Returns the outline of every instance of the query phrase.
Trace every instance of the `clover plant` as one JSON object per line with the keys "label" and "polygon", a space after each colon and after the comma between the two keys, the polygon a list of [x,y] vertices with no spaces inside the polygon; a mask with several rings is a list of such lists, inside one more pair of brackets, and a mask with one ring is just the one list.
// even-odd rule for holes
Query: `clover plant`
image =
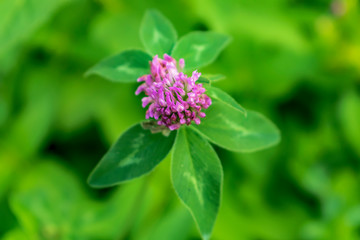
{"label": "clover plant", "polygon": [[204,240],[209,239],[219,210],[223,179],[223,171],[220,161],[210,142],[230,151],[243,152],[251,152],[270,147],[278,143],[280,139],[279,131],[273,123],[259,113],[245,109],[224,91],[213,86],[214,82],[224,76],[220,75],[206,77],[197,70],[213,62],[230,41],[229,37],[223,34],[212,32],[192,32],[178,39],[177,33],[170,21],[156,10],[148,10],[141,24],[140,37],[146,50],[128,50],[102,61],[90,69],[86,75],[97,74],[111,81],[125,83],[141,82],[135,93],[143,95],[142,105],[146,110],[146,120],[131,127],[125,131],[105,155],[91,174],[88,181],[91,186],[99,188],[112,186],[145,175],[154,169],[172,150],[171,179],[176,193],[191,213]]}

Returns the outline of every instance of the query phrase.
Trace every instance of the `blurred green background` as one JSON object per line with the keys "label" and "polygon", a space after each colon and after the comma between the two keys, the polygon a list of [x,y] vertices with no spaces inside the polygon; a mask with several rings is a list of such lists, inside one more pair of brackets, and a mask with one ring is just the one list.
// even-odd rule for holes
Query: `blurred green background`
{"label": "blurred green background", "polygon": [[224,168],[224,183],[222,204],[214,230],[213,239],[224,240],[285,240],[360,239],[360,4],[359,0],[189,0],[171,1],[149,0],[0,0],[0,240],[47,239],[100,239],[171,240],[200,239],[195,224],[176,196],[171,186],[169,174],[169,158],[165,159],[150,175],[114,188],[102,190],[91,189],[86,183],[86,177],[109,147],[125,129],[144,118],[139,98],[134,95],[137,84],[122,84],[112,83],[98,77],[83,78],[83,73],[101,59],[129,48],[141,48],[138,31],[143,14],[147,8],[157,8],[174,23],[180,36],[192,30],[211,30],[232,35],[233,41],[214,64],[200,71],[209,74],[223,73],[228,79],[216,84],[228,92],[246,108],[262,112],[278,126],[282,133],[282,142],[276,147],[253,154],[236,154],[216,147]]}

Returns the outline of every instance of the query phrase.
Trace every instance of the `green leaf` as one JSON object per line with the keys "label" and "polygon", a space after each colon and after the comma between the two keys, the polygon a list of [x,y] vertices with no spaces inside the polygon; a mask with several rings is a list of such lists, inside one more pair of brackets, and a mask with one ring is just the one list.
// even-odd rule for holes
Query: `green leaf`
{"label": "green leaf", "polygon": [[83,192],[78,181],[70,172],[60,165],[57,164],[50,159],[46,159],[44,162],[39,164],[19,179],[19,182],[10,197],[10,204],[13,211],[22,227],[30,239],[54,239],[58,238],[67,239],[79,239],[79,233],[76,231],[77,225],[81,221],[76,221],[76,217],[81,216],[80,207],[87,203],[83,202],[84,198]]}
{"label": "green leaf", "polygon": [[170,53],[177,39],[177,33],[171,22],[157,10],[152,9],[147,11],[143,19],[140,29],[140,36],[141,40],[147,51],[148,51],[153,55],[157,54],[161,56],[165,53],[171,54]]}
{"label": "green leaf", "polygon": [[29,239],[22,229],[20,227],[11,230],[5,234],[4,235],[1,239],[2,240],[25,240]]}
{"label": "green leaf", "polygon": [[187,127],[182,127],[178,132],[174,147],[172,158],[171,176],[175,190],[179,197],[189,209],[193,216],[197,224],[204,239],[209,239],[218,213],[220,203],[223,175],[221,164],[217,154],[209,143],[197,133]]}
{"label": "green leaf", "polygon": [[100,62],[94,66],[86,72],[85,76],[96,74],[105,78],[111,81],[118,82],[136,82],[137,78],[150,72],[149,61],[151,61],[152,57],[146,53],[140,50],[128,50],[119,54],[105,59]]}
{"label": "green leaf", "polygon": [[338,112],[340,123],[341,128],[345,138],[356,153],[360,156],[360,117],[360,96],[354,91],[352,90],[345,93],[342,98],[339,104],[338,108]]}
{"label": "green leaf", "polygon": [[209,82],[216,82],[222,80],[226,78],[226,76],[222,74],[215,74],[207,75],[207,74],[203,76],[208,79],[209,80],[211,81]]}
{"label": "green leaf", "polygon": [[168,239],[175,240],[184,240],[189,239],[189,233],[193,226],[193,224],[190,213],[184,208],[183,207],[179,208],[171,209],[167,214],[160,217],[159,221],[154,224],[151,228],[151,233],[142,239],[144,240],[170,240]]}
{"label": "green leaf", "polygon": [[6,121],[7,118],[9,114],[9,108],[8,103],[4,101],[4,100],[0,98],[0,129]]}
{"label": "green leaf", "polygon": [[200,76],[200,77],[197,81],[197,83],[204,83],[211,84],[211,83],[219,81],[225,79],[225,76],[221,74],[217,74],[215,75],[205,75]]}
{"label": "green leaf", "polygon": [[23,0],[19,1],[9,0],[1,0],[0,5],[0,71],[6,71],[16,63],[16,60],[20,53],[24,50],[22,46],[42,25],[51,19],[51,16],[65,5],[72,2],[68,0],[54,0],[50,1],[36,0]]}
{"label": "green leaf", "polygon": [[246,115],[246,110],[241,106],[229,95],[225,92],[218,88],[210,86],[206,86],[206,94],[214,100],[216,100],[223,103],[230,107],[235,108],[235,109],[240,111],[244,114]]}
{"label": "green leaf", "polygon": [[172,56],[176,59],[184,58],[185,62],[185,69],[189,70],[205,66],[213,62],[230,41],[230,38],[227,36],[222,34],[211,32],[192,32],[179,39],[174,48],[172,54]]}
{"label": "green leaf", "polygon": [[195,125],[192,127],[208,138],[212,142],[228,150],[240,152],[251,152],[267,148],[276,144],[280,141],[280,133],[276,126],[268,119],[259,113],[252,111],[247,111],[246,116],[240,111],[225,103],[217,101],[214,101],[212,105],[205,111],[206,116],[199,125]]}
{"label": "green leaf", "polygon": [[175,137],[174,133],[170,134],[170,136],[166,137],[160,133],[152,134],[150,130],[143,129],[139,123],[126,131],[108,151],[91,174],[88,181],[91,186],[96,187],[103,187],[110,186],[129,180],[136,178],[148,173],[152,170],[167,156],[173,145]]}
{"label": "green leaf", "polygon": [[98,201],[94,202],[86,195],[77,177],[71,172],[51,159],[45,159],[42,163],[34,165],[32,169],[18,179],[16,187],[12,191],[10,198],[10,205],[13,212],[17,218],[21,227],[28,238],[23,237],[18,239],[123,239],[123,236],[127,234],[129,224],[132,224],[134,218],[140,212],[136,211],[145,203],[141,200],[144,192],[144,185],[142,179],[138,181],[134,181],[118,189],[106,200]]}
{"label": "green leaf", "polygon": [[202,77],[198,77],[200,78],[195,82],[197,83],[201,83],[210,84],[211,82],[208,78],[204,77],[200,76]]}
{"label": "green leaf", "polygon": [[145,179],[138,179],[114,189],[115,191],[111,196],[108,201],[92,206],[90,206],[92,211],[84,211],[80,213],[87,214],[86,220],[82,219],[81,224],[77,229],[77,233],[81,233],[82,239],[125,239],[129,230],[129,226],[133,225],[137,218],[141,213],[140,209],[144,206],[149,204],[143,197],[146,190]]}

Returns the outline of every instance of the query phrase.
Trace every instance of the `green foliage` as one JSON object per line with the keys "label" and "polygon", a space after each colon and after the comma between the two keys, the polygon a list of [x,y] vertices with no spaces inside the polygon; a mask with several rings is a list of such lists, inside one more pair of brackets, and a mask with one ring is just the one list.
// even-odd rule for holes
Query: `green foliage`
{"label": "green foliage", "polygon": [[[75,0],[0,0],[0,169],[0,240],[55,240],[37,231],[35,236],[28,234],[44,228],[46,233],[57,232],[67,235],[65,239],[108,240],[116,239],[141,240],[199,240],[198,230],[187,208],[181,204],[171,183],[170,168],[170,154],[148,176],[105,190],[91,189],[86,183],[87,175],[121,133],[133,124],[143,120],[144,112],[134,94],[136,85],[134,77],[127,86],[95,77],[83,78],[84,71],[103,58],[127,49],[142,49],[141,40],[138,35],[142,17],[148,8],[157,8],[172,21],[180,37],[191,31],[215,31],[231,36],[233,40],[216,61],[201,69],[203,82],[223,90],[244,107],[264,114],[281,129],[281,143],[273,148],[253,153],[237,153],[214,147],[223,165],[224,177],[221,205],[211,239],[231,240],[236,239],[279,239],[322,240],[333,239],[350,240],[359,239],[359,208],[360,204],[359,183],[359,139],[358,122],[360,55],[359,0],[332,1],[200,0],[169,1]],[[74,202],[68,201],[74,197],[63,194],[67,188],[81,196]],[[226,81],[215,81],[212,77],[218,73],[226,74]],[[68,228],[67,221],[73,223]]]}
{"label": "green foliage", "polygon": [[214,75],[210,75],[200,76],[197,82],[198,83],[212,83],[225,79],[225,76],[221,74],[216,74]]}
{"label": "green foliage", "polygon": [[220,204],[223,175],[220,161],[216,153],[208,142],[197,133],[189,128],[181,128],[178,132],[176,139],[172,156],[171,176],[175,190],[180,198],[189,209],[193,215],[201,232],[203,239],[209,239],[217,216]]}
{"label": "green foliage", "polygon": [[46,1],[46,2],[39,0],[21,0],[17,1],[9,0],[2,0],[0,3],[0,45],[2,46],[0,49],[0,71],[2,72],[11,66],[14,60],[13,57],[19,54],[19,48],[28,37],[38,28],[53,15],[56,10],[69,1],[70,0],[62,0]]}
{"label": "green foliage", "polygon": [[161,56],[165,53],[170,54],[173,47],[176,42],[177,38],[177,33],[171,22],[158,11],[153,9],[146,12],[141,24],[140,31],[140,36],[141,40],[147,51],[153,55],[157,55]]}
{"label": "green foliage", "polygon": [[187,236],[192,225],[192,220],[190,214],[186,209],[180,208],[179,209],[175,208],[174,210],[162,218],[153,228],[153,230],[149,237],[143,239],[158,240],[183,240],[187,239],[186,234]]}
{"label": "green foliage", "polygon": [[246,115],[242,112],[234,109],[233,105],[229,105],[229,103],[225,102],[214,101],[211,107],[205,112],[207,116],[201,123],[202,124],[192,127],[205,136],[212,142],[224,148],[232,151],[247,152],[257,151],[277,144],[280,140],[280,135],[279,131],[274,124],[262,115],[253,111],[247,111]]}
{"label": "green foliage", "polygon": [[234,109],[235,111],[237,110],[241,112],[245,115],[246,115],[246,110],[239,104],[229,95],[225,92],[218,88],[210,86],[206,86],[207,94],[209,96],[214,100],[218,101],[225,105],[229,107],[236,108]]}
{"label": "green foliage", "polygon": [[89,184],[94,187],[101,187],[110,186],[129,180],[133,179],[148,173],[156,167],[167,155],[171,149],[176,135],[173,133],[169,136],[165,136],[160,133],[154,134],[149,130],[145,130],[139,123],[125,132],[110,149],[101,160],[89,178]]}
{"label": "green foliage", "polygon": [[344,94],[339,106],[339,115],[341,126],[346,138],[349,143],[357,153],[360,158],[360,123],[359,125],[360,117],[360,97],[355,91],[351,91]]}
{"label": "green foliage", "polygon": [[[222,169],[218,157],[207,141],[200,136],[190,130],[179,129],[172,161],[173,184],[177,193],[184,203],[191,211],[204,239],[209,239],[217,216],[221,197]],[[168,139],[161,134],[168,135],[170,130],[157,125],[156,119],[131,128],[123,135],[119,139],[103,158],[90,176],[88,182],[92,187],[106,187],[139,177],[149,172],[164,158],[172,148],[174,137],[174,132]],[[223,104],[226,108],[210,106],[210,117],[207,117],[207,125],[200,127],[201,132],[215,143],[228,149],[238,151],[254,151],[271,146],[279,142],[280,137],[277,129],[268,119],[254,112],[248,113],[231,96],[216,87],[207,86],[207,93],[213,100]],[[175,45],[172,55],[177,59],[184,58],[186,62],[184,70],[204,66],[213,62],[230,40],[226,35],[210,32],[192,32],[180,39]],[[162,14],[155,10],[148,10],[144,17],[140,31],[140,36],[143,43],[149,52],[156,54],[169,53],[177,38],[177,34],[171,23]],[[145,64],[143,52],[125,51],[117,56],[104,60],[88,71],[88,74],[97,73],[111,80],[134,80],[139,76],[137,56]],[[199,83],[210,83],[222,79],[222,75],[217,75],[208,78],[202,77]],[[244,115],[239,118],[239,113]]]}
{"label": "green foliage", "polygon": [[[81,186],[76,178],[66,169],[50,161],[42,164],[21,179],[16,189],[10,199],[11,206],[14,212],[26,234],[29,239],[114,239],[121,235],[126,226],[126,222],[132,214],[130,210],[136,205],[136,199],[142,186],[137,183],[131,187],[124,188],[119,191],[103,206],[89,199],[84,193]],[[117,205],[120,200],[125,211],[112,211],[113,207]]]}
{"label": "green foliage", "polygon": [[184,58],[186,64],[185,66],[185,70],[191,70],[197,68],[203,67],[212,63],[218,56],[223,49],[227,46],[231,39],[227,36],[222,34],[211,32],[193,32],[186,35],[179,39],[174,48],[171,55],[176,59]]}
{"label": "green foliage", "polygon": [[[182,129],[178,133],[172,163],[173,182],[176,192],[194,216],[204,239],[209,239],[212,231],[219,208],[221,195],[222,169],[216,154],[207,141],[190,129],[186,130]],[[149,172],[167,155],[173,144],[174,136],[168,139],[160,134],[152,135],[157,132],[166,133],[157,126],[150,123],[143,124],[144,130],[138,125],[128,130],[117,142],[102,159],[89,178],[90,185],[94,187],[102,187],[111,186],[143,175]],[[212,141],[228,149],[240,151],[253,151],[271,146],[279,141],[276,130],[267,119],[252,112],[247,116],[247,112],[230,96],[221,90],[214,87],[208,86],[208,94],[214,101],[218,101],[228,108],[223,115],[222,108],[215,108],[213,120],[204,134]],[[229,36],[211,32],[193,32],[178,40],[171,54],[176,59],[184,58],[186,62],[185,70],[205,66],[214,61],[229,41]],[[161,54],[170,52],[177,38],[177,34],[172,25],[163,15],[155,10],[149,10],[144,17],[140,31],[141,40],[149,52],[156,54]],[[142,52],[126,51],[117,56],[104,60],[88,71],[88,74],[96,73],[109,79],[126,82],[139,76],[137,56],[143,64],[145,56]],[[202,77],[199,82],[208,83],[222,79],[222,74],[208,78]],[[246,117],[245,121],[239,119],[237,113],[242,113]],[[228,140],[230,135],[230,144],[224,145],[224,139]],[[227,128],[223,129],[224,123]]]}
{"label": "green foliage", "polygon": [[14,229],[6,234],[2,239],[3,240],[27,240],[29,239],[22,229],[18,228],[19,229]]}
{"label": "green foliage", "polygon": [[224,80],[226,77],[224,75],[220,74],[213,74],[209,75],[205,75],[205,77],[209,80],[211,81],[209,82],[216,82],[222,80]]}
{"label": "green foliage", "polygon": [[151,56],[144,52],[139,50],[129,50],[121,53],[115,56],[107,58],[96,65],[87,71],[86,75],[96,74],[101,76],[109,80],[116,82],[136,82],[137,78],[149,72],[149,61],[152,59]]}

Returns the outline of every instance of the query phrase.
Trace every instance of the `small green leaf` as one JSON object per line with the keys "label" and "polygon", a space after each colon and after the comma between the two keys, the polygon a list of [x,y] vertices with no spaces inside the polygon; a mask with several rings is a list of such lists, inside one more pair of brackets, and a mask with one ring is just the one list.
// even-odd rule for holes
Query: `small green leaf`
{"label": "small green leaf", "polygon": [[200,83],[210,84],[211,82],[208,78],[204,77],[200,76],[202,77],[198,77],[200,78],[196,81],[197,84]]}
{"label": "small green leaf", "polygon": [[154,55],[158,54],[161,56],[165,53],[171,54],[170,53],[177,39],[177,33],[171,22],[164,16],[158,11],[153,9],[147,11],[143,19],[140,29],[140,36],[141,40],[147,51]]}
{"label": "small green leaf", "polygon": [[226,76],[221,74],[213,74],[209,75],[205,75],[203,76],[211,81],[209,82],[216,82],[222,80],[226,78]]}
{"label": "small green leaf", "polygon": [[218,88],[210,86],[206,86],[206,94],[214,100],[216,100],[236,109],[240,111],[244,114],[246,115],[246,110],[241,106],[229,95],[225,92]]}
{"label": "small green leaf", "polygon": [[204,239],[209,239],[218,213],[221,196],[223,174],[220,161],[215,151],[209,143],[197,133],[187,127],[182,127],[178,132],[174,147],[172,158],[171,176],[175,190],[179,197],[189,209],[193,216],[197,224]]}
{"label": "small green leaf", "polygon": [[225,79],[225,76],[221,74],[217,74],[215,75],[205,75],[200,76],[200,77],[197,81],[197,83],[202,83],[211,84],[211,83],[219,81]]}
{"label": "small green leaf", "polygon": [[205,111],[206,116],[199,125],[194,125],[193,128],[197,130],[212,142],[228,150],[242,152],[251,152],[267,148],[276,144],[280,141],[280,133],[276,126],[268,119],[259,113],[252,111],[247,111],[246,116],[240,111],[225,103],[217,101],[214,101],[212,105]]}
{"label": "small green leaf", "polygon": [[148,173],[152,170],[167,156],[173,145],[175,137],[174,133],[170,134],[170,136],[166,137],[160,133],[152,134],[150,130],[143,129],[139,123],[126,131],[108,151],[91,174],[88,181],[91,186],[96,187],[103,187],[110,186],[129,180],[136,178]]}
{"label": "small green leaf", "polygon": [[94,74],[101,76],[111,81],[118,82],[136,82],[137,78],[150,72],[149,61],[151,61],[152,57],[146,53],[140,50],[127,50],[115,56],[110,57],[103,60],[97,64],[87,71],[85,75],[88,76]]}
{"label": "small green leaf", "polygon": [[172,56],[176,59],[184,58],[185,62],[185,69],[189,70],[205,66],[213,62],[230,41],[230,38],[227,36],[222,34],[211,32],[192,32],[179,39],[174,48],[172,54]]}

